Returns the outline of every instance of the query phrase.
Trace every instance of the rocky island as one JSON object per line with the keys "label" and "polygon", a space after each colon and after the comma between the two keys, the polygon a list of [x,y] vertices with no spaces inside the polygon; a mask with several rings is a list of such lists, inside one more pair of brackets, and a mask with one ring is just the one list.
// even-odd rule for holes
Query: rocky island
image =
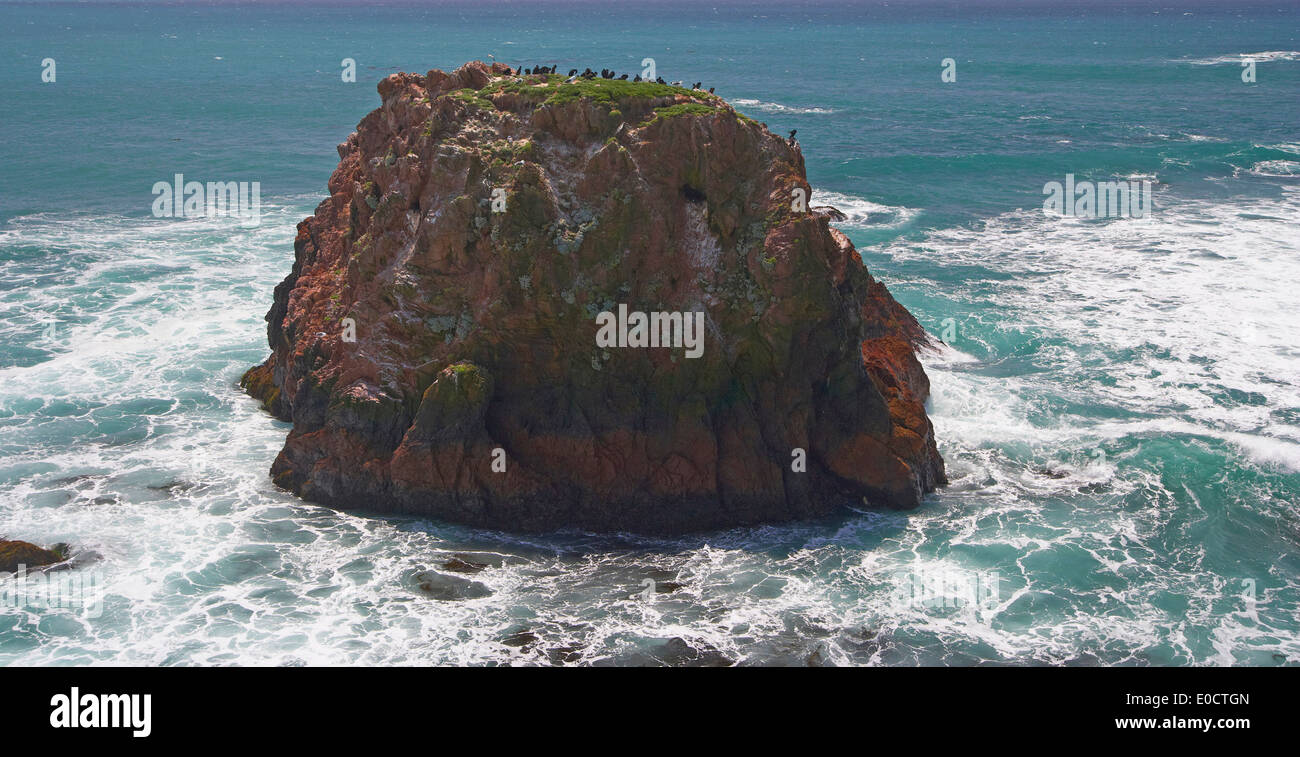
{"label": "rocky island", "polygon": [[292,429],[271,470],[275,482],[307,499],[344,509],[416,514],[477,526],[525,532],[560,527],[669,534],[824,515],[846,504],[909,509],[946,479],[924,404],[930,385],[914,351],[928,340],[918,323],[869,273],[848,238],[829,226],[830,212],[811,207],[802,151],[710,93],[661,83],[514,73],[473,61],[451,73],[393,74],[378,84],[382,102],[341,146],[326,200],[299,225],[291,274],[277,286],[267,319],[271,356],[244,375],[241,386]]}

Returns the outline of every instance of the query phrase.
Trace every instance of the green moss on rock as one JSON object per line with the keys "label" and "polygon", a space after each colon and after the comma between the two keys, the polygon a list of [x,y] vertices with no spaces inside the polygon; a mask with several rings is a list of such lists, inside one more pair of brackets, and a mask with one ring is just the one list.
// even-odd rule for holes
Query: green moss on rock
{"label": "green moss on rock", "polygon": [[643,125],[647,125],[661,120],[689,115],[710,115],[718,111],[715,107],[700,103],[681,103],[673,105],[657,108],[651,117],[646,120]]}

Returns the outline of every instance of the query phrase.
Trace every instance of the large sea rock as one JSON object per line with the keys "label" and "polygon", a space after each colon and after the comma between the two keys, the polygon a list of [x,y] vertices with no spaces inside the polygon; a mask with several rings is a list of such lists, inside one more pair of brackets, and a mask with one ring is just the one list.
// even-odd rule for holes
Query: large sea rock
{"label": "large sea rock", "polygon": [[[797,189],[810,196],[801,149],[707,93],[652,83],[505,75],[504,67],[472,62],[451,73],[393,74],[378,85],[382,106],[365,117],[344,144],[324,202],[298,228],[292,272],[277,288],[267,317],[271,356],[244,376],[243,387],[293,428],[271,470],[276,483],[310,500],[346,509],[419,514],[477,526],[526,531],[560,527],[674,533],[824,515],[844,505],[912,508],[945,477],[924,403],[930,386],[914,352],[927,338],[915,319],[869,274],[848,238],[828,225],[829,212],[800,208]],[[624,304],[629,311],[703,313],[702,355],[691,357],[685,347],[610,347],[597,344],[598,318]]]}

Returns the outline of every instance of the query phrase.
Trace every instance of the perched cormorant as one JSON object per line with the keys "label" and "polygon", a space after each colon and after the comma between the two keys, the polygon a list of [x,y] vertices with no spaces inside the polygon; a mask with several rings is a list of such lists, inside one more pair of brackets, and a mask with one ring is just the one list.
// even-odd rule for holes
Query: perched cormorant
{"label": "perched cormorant", "polygon": [[697,82],[693,85],[692,89],[696,90],[701,89],[701,82]]}
{"label": "perched cormorant", "polygon": [[789,134],[788,141],[790,144],[794,144],[796,140],[795,141],[795,136],[797,132],[797,129],[792,129]]}
{"label": "perched cormorant", "polygon": [[641,82],[642,80],[641,76],[638,74],[634,77],[633,81],[636,82]]}
{"label": "perched cormorant", "polygon": [[712,94],[714,93],[714,87],[710,87],[708,90],[709,93]]}

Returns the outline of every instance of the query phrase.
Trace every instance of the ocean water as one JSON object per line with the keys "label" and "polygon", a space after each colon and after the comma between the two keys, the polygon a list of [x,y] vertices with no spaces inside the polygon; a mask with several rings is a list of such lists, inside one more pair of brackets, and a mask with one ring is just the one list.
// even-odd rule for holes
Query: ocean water
{"label": "ocean water", "polygon": [[[43,543],[68,542],[102,583],[102,613],[0,603],[0,665],[808,664],[1293,665],[1300,663],[1300,352],[1295,335],[1300,285],[1300,7],[1293,2],[1159,2],[765,3],[329,4],[0,3],[0,129],[6,135],[0,196],[0,535]],[[848,510],[833,519],[667,539],[569,533],[523,536],[321,508],[272,487],[267,471],[288,430],[236,389],[241,372],[267,355],[263,316],[291,263],[294,227],[324,196],[337,145],[378,101],[373,83],[394,70],[448,69],[489,55],[507,63],[637,71],[648,56],[667,80],[701,81],[780,134],[797,128],[816,202],[837,205],[868,266],[945,346],[923,356],[934,388],[930,411],[952,483],[911,513]],[[261,181],[263,209],[258,227],[233,218],[154,219],[151,186],[178,173],[193,179]],[[1042,187],[1069,174],[1091,180],[1146,178],[1155,184],[1150,219],[1080,220],[1044,215]],[[439,576],[453,555],[485,565],[470,590]],[[357,84],[340,81],[341,59],[357,60]],[[955,60],[957,81],[940,81],[942,59]],[[41,82],[43,59],[56,59],[56,82]],[[1243,82],[1242,56],[1256,60],[1256,81]]]}

